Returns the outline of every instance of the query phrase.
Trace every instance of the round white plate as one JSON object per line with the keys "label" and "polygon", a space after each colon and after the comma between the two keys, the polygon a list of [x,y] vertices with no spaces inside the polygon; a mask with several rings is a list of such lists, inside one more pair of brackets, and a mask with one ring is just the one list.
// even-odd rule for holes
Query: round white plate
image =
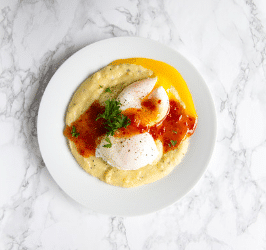
{"label": "round white plate", "polygon": [[[203,174],[209,162],[214,148],[216,135],[216,120],[214,104],[209,91],[203,79],[194,67],[182,56],[178,52],[159,43],[148,39],[132,37],[118,37],[97,42],[82,49],[69,58],[57,71],[49,82],[41,101],[38,117],[38,137],[41,153],[44,161],[53,178],[64,191],[76,201],[97,212],[111,215],[132,216],[146,214],[163,208],[177,201],[189,191],[197,182]],[[166,177],[154,183],[135,188],[122,188],[109,185],[91,176],[80,167],[73,157],[67,145],[66,139],[63,135],[65,113],[71,97],[79,85],[90,75],[116,59],[126,58],[141,57],[154,59],[168,63],[177,69],[185,80],[192,94],[198,117],[198,125],[194,134],[191,138],[189,149],[181,164],[177,167]]]}

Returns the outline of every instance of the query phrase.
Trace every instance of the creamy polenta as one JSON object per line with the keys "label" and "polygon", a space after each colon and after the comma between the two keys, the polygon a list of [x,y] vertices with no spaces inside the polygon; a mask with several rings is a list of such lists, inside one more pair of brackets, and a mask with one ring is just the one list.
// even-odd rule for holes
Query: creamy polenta
{"label": "creamy polenta", "polygon": [[[126,63],[131,61],[116,61],[100,70],[91,76],[82,83],[74,94],[70,102],[67,110],[65,122],[68,127],[75,121],[97,100],[103,107],[106,100],[116,98],[122,90],[133,82],[159,74],[159,85],[167,84],[168,95],[174,97],[179,100],[192,116],[196,117],[196,113],[191,96],[186,86],[181,88],[188,94],[180,93],[180,89],[176,88],[176,83],[170,85],[160,76],[160,72],[154,67],[145,68],[139,65],[141,61],[136,60],[134,64]],[[186,137],[178,147],[165,153],[163,151],[163,146],[159,139],[155,141],[157,147],[160,153],[156,160],[151,164],[136,170],[122,170],[111,166],[100,158],[94,156],[84,157],[78,152],[75,143],[69,139],[68,141],[71,152],[81,167],[87,172],[93,176],[109,184],[122,187],[134,187],[154,182],[169,174],[174,168],[174,167],[180,163],[188,148],[188,137]],[[149,64],[151,59],[140,59]],[[184,81],[180,75],[180,80],[184,85]],[[110,92],[105,90],[110,88]]]}

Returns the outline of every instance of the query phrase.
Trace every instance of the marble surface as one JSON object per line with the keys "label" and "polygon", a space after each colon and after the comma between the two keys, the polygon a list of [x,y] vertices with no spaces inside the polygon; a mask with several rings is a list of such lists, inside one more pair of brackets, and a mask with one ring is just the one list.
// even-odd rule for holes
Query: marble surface
{"label": "marble surface", "polygon": [[[56,0],[30,0],[16,1],[0,0],[0,13],[0,249],[72,249],[132,249],[205,249],[257,249],[266,249],[266,0],[182,0],[178,1],[172,0],[87,0],[70,1]],[[69,198],[52,179],[42,159],[37,142],[36,120],[41,97],[52,75],[63,61],[80,49],[87,45],[100,40],[118,36],[136,36],[145,37],[158,41],[175,49],[185,56],[200,71],[211,91],[215,102],[218,121],[218,133],[215,151],[211,162],[206,172],[194,189],[180,201],[171,206],[152,214],[136,217],[113,217],[99,214],[88,210]]]}

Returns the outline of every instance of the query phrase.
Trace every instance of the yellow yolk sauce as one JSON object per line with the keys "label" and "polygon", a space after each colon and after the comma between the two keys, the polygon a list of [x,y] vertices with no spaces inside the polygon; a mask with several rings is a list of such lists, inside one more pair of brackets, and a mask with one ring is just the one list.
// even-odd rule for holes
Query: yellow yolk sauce
{"label": "yellow yolk sauce", "polygon": [[197,119],[197,114],[194,105],[191,94],[184,79],[182,77],[180,73],[173,67],[163,62],[151,59],[145,58],[129,58],[127,59],[119,59],[114,61],[109,65],[130,64],[140,65],[146,68],[151,70],[155,73],[150,77],[158,77],[157,82],[155,87],[163,86],[167,92],[170,99],[175,99],[173,94],[169,93],[167,90],[173,86],[177,92],[182,102],[184,103],[186,112],[189,115]]}

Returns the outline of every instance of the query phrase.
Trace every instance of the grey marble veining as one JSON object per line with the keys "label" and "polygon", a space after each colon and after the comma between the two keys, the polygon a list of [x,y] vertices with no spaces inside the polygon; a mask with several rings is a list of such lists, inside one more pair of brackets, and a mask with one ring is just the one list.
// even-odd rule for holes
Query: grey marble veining
{"label": "grey marble veining", "polygon": [[[2,0],[0,6],[0,249],[119,249],[184,249],[188,250],[199,249],[266,249],[266,17],[266,2],[262,0],[224,0],[185,0],[181,1],[167,0],[129,1],[85,0],[73,1],[45,0],[41,1],[35,0],[14,1]],[[110,217],[90,211],[69,198],[52,179],[41,157],[37,139],[36,121],[41,98],[46,87],[53,74],[64,61],[75,52],[87,45],[97,41],[116,36],[135,36],[146,37],[163,43],[181,52],[200,72],[211,90],[216,107],[218,123],[218,135],[215,151],[208,169],[196,187],[180,201],[171,206],[152,214],[136,217]]]}

